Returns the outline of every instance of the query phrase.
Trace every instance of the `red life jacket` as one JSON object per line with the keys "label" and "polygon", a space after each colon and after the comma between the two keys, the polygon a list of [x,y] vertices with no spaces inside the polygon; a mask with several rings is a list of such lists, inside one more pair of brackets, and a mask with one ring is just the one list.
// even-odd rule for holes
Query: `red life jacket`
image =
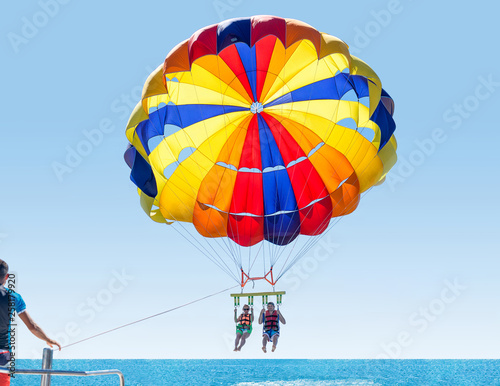
{"label": "red life jacket", "polygon": [[244,327],[250,327],[251,325],[251,315],[250,313],[246,314],[242,313],[244,314],[241,314],[238,320],[239,320],[239,324]]}
{"label": "red life jacket", "polygon": [[279,320],[278,313],[275,309],[271,315],[268,310],[267,312],[266,310],[264,317],[264,329],[265,331],[272,330],[278,331],[279,329]]}

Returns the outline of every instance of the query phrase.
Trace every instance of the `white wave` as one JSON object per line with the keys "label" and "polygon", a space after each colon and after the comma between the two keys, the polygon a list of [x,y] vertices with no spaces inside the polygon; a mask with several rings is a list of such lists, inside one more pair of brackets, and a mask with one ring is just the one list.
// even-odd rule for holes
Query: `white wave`
{"label": "white wave", "polygon": [[376,386],[381,384],[368,380],[357,380],[353,379],[347,380],[333,380],[315,381],[307,379],[298,379],[300,380],[288,381],[274,381],[252,382],[242,382],[234,384],[234,386],[341,386]]}

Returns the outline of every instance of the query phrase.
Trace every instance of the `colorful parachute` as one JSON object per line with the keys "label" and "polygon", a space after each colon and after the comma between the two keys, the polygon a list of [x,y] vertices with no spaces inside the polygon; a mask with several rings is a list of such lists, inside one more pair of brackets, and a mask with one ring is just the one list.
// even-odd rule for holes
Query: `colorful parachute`
{"label": "colorful parachute", "polygon": [[[314,236],[322,234],[327,229],[331,219],[351,213],[356,207],[361,193],[381,182],[396,160],[395,124],[392,117],[394,106],[392,99],[382,88],[380,79],[367,64],[350,54],[348,46],[342,41],[299,21],[270,16],[257,16],[250,18],[233,19],[201,29],[172,50],[161,65],[148,77],[141,100],[130,117],[126,131],[130,145],[124,156],[131,169],[131,178],[139,190],[141,206],[154,221],[165,223],[192,223],[202,238],[222,240],[239,271],[249,274],[251,261],[245,270],[237,246],[249,247],[263,241],[286,247],[300,235]],[[276,262],[272,259],[269,263],[271,270]]]}

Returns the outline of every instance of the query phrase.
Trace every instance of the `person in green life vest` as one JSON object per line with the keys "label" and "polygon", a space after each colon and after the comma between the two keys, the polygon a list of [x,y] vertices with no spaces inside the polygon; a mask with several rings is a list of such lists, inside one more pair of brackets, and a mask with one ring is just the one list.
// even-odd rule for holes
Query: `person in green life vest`
{"label": "person in green life vest", "polygon": [[236,333],[235,346],[234,351],[240,351],[247,339],[250,335],[252,331],[252,323],[254,319],[253,308],[251,308],[247,305],[243,305],[243,313],[237,318],[237,310],[235,307],[234,314],[234,320],[237,324],[236,329]]}
{"label": "person in green life vest", "polygon": [[266,347],[268,342],[273,342],[272,351],[273,353],[276,349],[278,341],[280,328],[280,323],[287,324],[285,319],[279,310],[275,310],[275,306],[273,302],[269,302],[267,305],[267,311],[264,312],[264,307],[261,311],[258,322],[259,324],[263,324],[263,332],[262,349],[265,354],[267,351]]}

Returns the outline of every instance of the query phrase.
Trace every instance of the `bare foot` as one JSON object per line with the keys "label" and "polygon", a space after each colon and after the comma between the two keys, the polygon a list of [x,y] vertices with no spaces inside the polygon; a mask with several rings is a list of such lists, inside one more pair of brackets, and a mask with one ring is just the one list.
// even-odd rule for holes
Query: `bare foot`
{"label": "bare foot", "polygon": [[273,353],[276,349],[276,347],[274,344],[272,347],[272,351]]}
{"label": "bare foot", "polygon": [[233,350],[235,352],[239,350],[236,348]]}
{"label": "bare foot", "polygon": [[267,351],[265,347],[262,347],[262,351],[265,353],[267,353]]}

